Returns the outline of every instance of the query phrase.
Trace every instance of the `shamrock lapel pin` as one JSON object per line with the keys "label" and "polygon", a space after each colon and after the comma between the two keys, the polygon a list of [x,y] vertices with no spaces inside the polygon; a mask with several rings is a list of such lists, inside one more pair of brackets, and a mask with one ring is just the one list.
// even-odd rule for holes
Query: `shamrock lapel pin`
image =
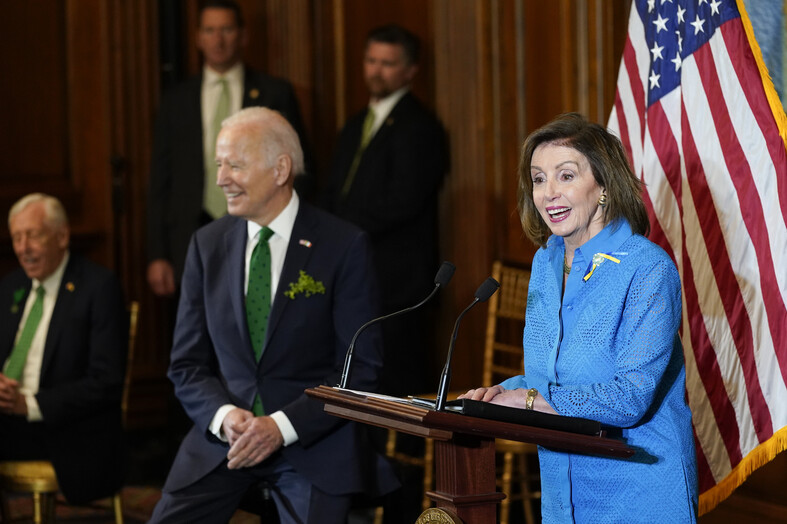
{"label": "shamrock lapel pin", "polygon": [[315,281],[313,277],[307,274],[304,270],[300,270],[298,282],[289,283],[289,290],[284,292],[284,295],[291,299],[295,299],[297,294],[301,293],[308,297],[314,294],[325,294],[325,285],[320,281]]}
{"label": "shamrock lapel pin", "polygon": [[13,315],[19,312],[19,306],[26,293],[26,289],[23,287],[19,288],[13,292],[13,296],[12,303],[10,310]]}

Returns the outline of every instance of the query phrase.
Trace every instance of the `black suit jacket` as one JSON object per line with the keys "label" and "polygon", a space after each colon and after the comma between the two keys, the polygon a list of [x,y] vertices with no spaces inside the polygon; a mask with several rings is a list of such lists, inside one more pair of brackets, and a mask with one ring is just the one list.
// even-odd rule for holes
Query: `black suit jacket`
{"label": "black suit jacket", "polygon": [[[377,314],[376,292],[366,236],[360,230],[301,201],[271,312],[262,357],[257,363],[249,337],[245,311],[244,276],[247,221],[229,215],[198,229],[190,245],[184,274],[169,375],[175,386],[176,394],[195,425],[181,444],[164,489],[172,492],[204,477],[225,459],[229,446],[214,437],[208,426],[220,406],[230,403],[248,410],[258,392],[267,414],[282,409],[296,430],[300,441],[279,450],[284,459],[320,489],[329,494],[368,493],[374,495],[389,491],[397,485],[389,466],[369,448],[357,425],[324,413],[322,403],[308,398],[303,390],[322,384],[338,384],[346,351],[355,330]],[[373,327],[358,342],[348,387],[374,392],[381,363],[379,334]],[[298,281],[302,271],[324,285],[324,293],[284,295]]]}
{"label": "black suit jacket", "polygon": [[[201,95],[202,75],[197,75],[175,87],[163,95],[155,125],[148,194],[147,253],[149,260],[166,259],[174,265],[176,280],[181,276],[188,243],[193,232],[202,224],[204,180],[204,154],[201,109]],[[293,126],[301,138],[301,143],[305,143],[301,115],[293,89],[289,82],[246,68],[244,72],[244,90],[242,107],[263,106],[281,112]]]}
{"label": "black suit jacket", "polygon": [[[65,269],[46,339],[38,392],[36,398],[43,416],[43,432],[48,450],[42,457],[52,460],[63,495],[72,503],[84,502],[113,494],[121,487],[125,473],[125,450],[121,416],[121,400],[126,364],[128,337],[128,318],[119,282],[109,270],[72,254]],[[19,268],[4,278],[0,284],[0,362],[4,363],[11,352],[32,281]],[[1,425],[8,416],[0,415]],[[14,443],[1,442],[0,448]]]}
{"label": "black suit jacket", "polygon": [[329,210],[364,229],[370,236],[386,312],[413,304],[430,291],[438,264],[437,218],[439,189],[448,167],[446,138],[441,123],[410,93],[406,93],[400,100],[365,149],[349,192],[344,198],[341,191],[359,144],[366,110],[349,119],[339,136],[332,165],[330,184],[327,193]]}

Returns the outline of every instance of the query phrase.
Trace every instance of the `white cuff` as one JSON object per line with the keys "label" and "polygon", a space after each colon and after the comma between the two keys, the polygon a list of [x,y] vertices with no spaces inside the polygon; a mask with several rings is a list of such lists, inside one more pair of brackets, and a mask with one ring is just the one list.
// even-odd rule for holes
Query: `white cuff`
{"label": "white cuff", "polygon": [[43,421],[43,416],[40,410],[40,408],[34,395],[24,394],[27,408],[27,422],[36,422]]}
{"label": "white cuff", "polygon": [[231,404],[226,404],[219,408],[213,418],[209,426],[209,431],[222,441],[227,442],[228,440],[222,430],[223,420],[230,411],[237,407]]}
{"label": "white cuff", "polygon": [[284,412],[280,411],[276,411],[269,416],[271,417],[278,427],[283,439],[283,445],[288,446],[298,441],[299,437],[293,426]]}

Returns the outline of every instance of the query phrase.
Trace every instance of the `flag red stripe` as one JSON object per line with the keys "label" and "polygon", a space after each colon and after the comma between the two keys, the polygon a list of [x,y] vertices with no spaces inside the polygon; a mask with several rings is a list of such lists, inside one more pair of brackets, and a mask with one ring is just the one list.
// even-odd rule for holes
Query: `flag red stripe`
{"label": "flag red stripe", "polygon": [[[682,122],[683,148],[687,176],[705,244],[722,303],[726,314],[745,379],[748,398],[756,431],[761,443],[773,434],[769,410],[760,385],[754,353],[751,325],[729,256],[714,205],[707,205],[713,202],[712,194],[707,184],[706,176],[689,125],[684,104],[681,118]],[[689,308],[696,313],[695,317],[703,321],[698,303],[697,309]],[[725,136],[729,130],[720,129],[719,134]],[[719,387],[724,381],[720,381],[715,387]],[[729,140],[726,147],[732,146]]]}
{"label": "flag red stripe", "polygon": [[787,226],[787,152],[766,97],[758,69],[755,61],[742,54],[743,49],[749,50],[748,42],[741,24],[728,24],[722,26],[721,31],[739,82],[760,128],[763,132],[772,161],[780,175],[776,177],[776,181],[782,218]]}
{"label": "flag red stripe", "polygon": [[[724,147],[723,151],[730,175],[741,204],[741,213],[756,253],[760,276],[760,289],[779,289],[768,232],[768,221],[765,216],[763,204],[755,185],[751,166],[739,142],[735,141],[734,147]],[[760,82],[758,90],[753,90],[746,94],[749,106],[765,136],[774,170],[781,172],[784,178],[787,161],[787,155],[764,91]],[[773,341],[784,340],[787,323],[787,308],[781,293],[762,293],[763,304],[767,313],[768,323]],[[775,354],[784,380],[787,381],[787,352],[777,350]],[[712,105],[713,119],[717,122],[730,120],[729,113],[724,108]],[[732,64],[737,65],[744,61],[740,49],[728,47],[730,42],[725,40]],[[725,24],[722,28],[724,35],[739,34],[744,30],[737,24]],[[721,98],[721,89],[717,83],[711,81],[712,96],[717,95]],[[755,66],[748,74],[760,74]],[[770,119],[763,119],[764,114],[769,115]],[[746,80],[747,85],[751,89],[750,81]],[[741,81],[740,72],[736,70]]]}
{"label": "flag red stripe", "polygon": [[635,169],[633,161],[633,156],[627,120],[626,119],[622,102],[619,91],[616,91],[615,103],[620,139],[624,149],[626,152],[629,162],[633,169]]}
{"label": "flag red stripe", "polygon": [[661,102],[657,102],[648,109],[648,128],[655,151],[668,182],[678,203],[682,216],[682,208],[681,204],[682,192],[681,169],[681,156],[677,142],[673,134]]}
{"label": "flag red stripe", "polygon": [[667,239],[666,235],[657,219],[649,193],[645,191],[642,196],[644,201],[651,227],[650,233],[648,237],[651,241],[663,248],[667,252],[674,262],[676,263],[675,256]]}
{"label": "flag red stripe", "polygon": [[715,480],[706,458],[703,452],[696,434],[696,429],[694,432],[695,447],[697,451],[696,457],[697,459],[697,463],[699,486],[699,491],[702,493],[715,486]]}
{"label": "flag red stripe", "polygon": [[[755,251],[760,277],[759,285],[762,290],[779,289],[779,283],[776,277],[767,227],[767,221],[763,211],[763,204],[754,182],[749,161],[734,130],[726,100],[722,91],[714,59],[710,51],[710,47],[706,45],[699,49],[694,55],[698,65],[705,64],[699,68],[702,83],[705,88],[714,124],[720,131],[719,135],[728,137],[722,150],[729,175],[737,193],[743,220]],[[767,293],[762,293],[763,304],[766,309],[772,340],[781,340],[781,333],[787,323],[787,312],[781,293]],[[752,358],[753,370],[756,378],[756,362],[754,356],[752,329],[740,290],[736,285],[739,293],[735,304],[730,304],[730,319],[739,321],[746,337],[752,336],[752,348],[739,348]],[[764,91],[760,91],[759,97],[749,100],[750,107],[755,113],[764,108],[770,111]],[[779,364],[783,379],[787,377],[783,354]],[[760,408],[768,412],[768,420],[770,423],[770,412],[764,397]],[[738,58],[739,52],[730,50],[733,63]],[[740,310],[741,314],[735,314],[733,308]],[[737,329],[733,328],[733,332],[738,333]]]}
{"label": "flag red stripe", "polygon": [[723,386],[724,380],[712,345],[702,315],[690,313],[700,311],[693,270],[686,245],[686,237],[684,233],[683,238],[683,272],[682,276],[684,287],[683,295],[688,313],[689,333],[692,348],[695,358],[697,371],[708,399],[715,421],[731,463],[736,464],[743,458],[740,445],[740,433],[735,410]]}
{"label": "flag red stripe", "polygon": [[640,72],[637,64],[635,51],[629,35],[626,42],[623,53],[623,59],[630,81],[632,93],[633,101],[637,109],[637,113],[640,118],[640,124],[641,136],[639,137],[640,143],[644,143],[645,123],[645,107],[646,95],[642,85]]}

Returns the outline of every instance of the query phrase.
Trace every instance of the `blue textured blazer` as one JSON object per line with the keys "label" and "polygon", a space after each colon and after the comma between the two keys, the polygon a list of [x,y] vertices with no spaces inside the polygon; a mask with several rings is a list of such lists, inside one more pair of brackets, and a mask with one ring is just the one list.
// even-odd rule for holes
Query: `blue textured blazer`
{"label": "blue textured blazer", "polygon": [[[356,424],[324,413],[322,403],[306,397],[304,390],[321,384],[336,385],[339,381],[346,350],[356,329],[377,314],[377,295],[366,234],[353,226],[301,201],[272,308],[262,358],[256,362],[247,330],[244,289],[244,260],[248,224],[241,218],[226,216],[198,230],[189,245],[169,371],[177,396],[195,424],[182,443],[164,490],[177,490],[201,478],[224,460],[229,446],[215,438],[208,429],[215,412],[226,403],[249,409],[257,392],[267,413],[283,410],[299,435],[299,442],[281,449],[282,457],[318,488],[330,494],[366,493],[374,495],[389,491],[398,484],[388,464],[369,447]],[[382,364],[379,331],[372,329],[359,340],[348,387],[372,392],[377,386],[377,376]],[[285,295],[290,283],[297,283],[301,270],[324,285],[326,293]]]}
{"label": "blue textured blazer", "polygon": [[594,419],[607,426],[609,435],[620,438],[638,451],[631,459],[616,459],[539,449],[542,490],[542,522],[694,522],[696,518],[698,493],[696,461],[690,409],[686,402],[684,357],[678,331],[681,320],[681,291],[678,270],[665,252],[644,237],[633,234],[626,221],[607,225],[602,231],[575,250],[571,272],[562,293],[564,243],[561,237],[554,236],[535,254],[528,294],[524,335],[525,375],[503,381],[504,388],[535,387],[559,414]]}

